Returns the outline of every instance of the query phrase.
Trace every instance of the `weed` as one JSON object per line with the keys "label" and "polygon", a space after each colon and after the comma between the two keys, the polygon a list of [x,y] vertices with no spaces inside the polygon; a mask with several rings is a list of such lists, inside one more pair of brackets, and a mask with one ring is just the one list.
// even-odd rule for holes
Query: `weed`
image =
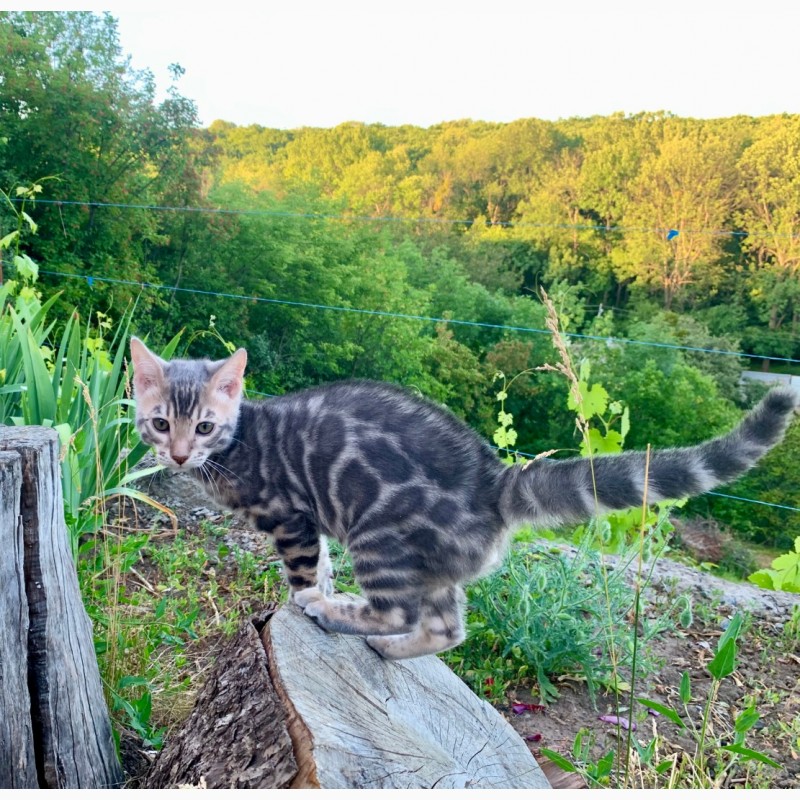
{"label": "weed", "polygon": [[[616,770],[611,769],[614,761],[613,752],[596,761],[589,758],[589,748],[575,746],[572,761],[548,749],[541,751],[564,769],[582,774],[590,784],[599,785],[611,782],[622,788],[633,782],[633,767],[638,774],[638,782],[645,788],[723,788],[729,785],[735,766],[743,762],[754,762],[778,770],[781,765],[765,754],[745,745],[746,737],[760,719],[755,698],[747,698],[733,720],[732,728],[717,730],[722,723],[719,716],[712,725],[712,713],[722,681],[731,676],[737,668],[737,640],[746,627],[746,617],[737,613],[719,640],[714,657],[705,667],[713,680],[699,714],[695,713],[698,701],[693,692],[689,672],[682,673],[677,692],[684,713],[645,697],[637,697],[638,704],[675,725],[695,743],[694,753],[681,752],[661,761],[658,756],[663,739],[658,733],[646,744],[629,735],[624,765],[619,759]],[[633,729],[633,719],[628,722],[629,734]],[[761,783],[760,772],[752,780]]]}
{"label": "weed", "polygon": [[[627,686],[633,667],[634,630],[631,623],[636,602],[634,590],[626,583],[624,568],[637,554],[629,551],[614,571],[606,570],[598,554],[585,543],[573,554],[542,544],[513,549],[501,570],[468,588],[468,640],[462,647],[443,657],[479,694],[500,700],[511,683],[534,682],[543,702],[552,702],[559,694],[553,677],[578,674],[584,679],[593,694],[601,686]],[[681,596],[655,619],[640,614],[640,635],[644,644],[673,626],[687,601]],[[636,668],[641,676],[655,668],[641,651]],[[616,659],[609,652],[614,646]]]}

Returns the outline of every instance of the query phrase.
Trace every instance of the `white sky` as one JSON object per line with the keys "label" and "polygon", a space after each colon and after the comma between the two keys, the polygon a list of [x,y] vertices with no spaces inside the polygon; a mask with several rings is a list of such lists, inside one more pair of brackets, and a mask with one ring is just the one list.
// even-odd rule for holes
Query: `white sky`
{"label": "white sky", "polygon": [[461,0],[263,0],[259,3],[174,4],[107,0],[102,6],[88,2],[66,7],[109,10],[118,20],[121,43],[137,68],[150,68],[163,88],[167,83],[167,65],[178,61],[186,70],[179,89],[197,103],[203,125],[220,118],[242,125],[254,123],[269,127],[332,126],[348,120],[427,126],[441,121],[468,118],[504,122],[523,117],[550,119],[610,113],[667,110],[682,116],[707,117],[800,113],[800,4],[795,0],[699,0],[658,3],[645,0],[553,0],[550,5],[536,0]]}

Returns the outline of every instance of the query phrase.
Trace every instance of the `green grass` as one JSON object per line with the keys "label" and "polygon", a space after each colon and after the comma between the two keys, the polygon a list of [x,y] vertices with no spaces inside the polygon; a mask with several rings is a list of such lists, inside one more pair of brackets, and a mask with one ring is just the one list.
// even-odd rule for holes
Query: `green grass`
{"label": "green grass", "polygon": [[118,723],[134,729],[148,746],[160,747],[165,729],[187,713],[218,642],[236,632],[244,620],[268,604],[283,601],[287,595],[277,561],[266,561],[223,541],[226,528],[204,524],[196,531],[126,533],[106,528],[103,542],[92,542],[83,547],[78,563],[80,583],[86,607],[94,626],[96,649],[110,704]]}

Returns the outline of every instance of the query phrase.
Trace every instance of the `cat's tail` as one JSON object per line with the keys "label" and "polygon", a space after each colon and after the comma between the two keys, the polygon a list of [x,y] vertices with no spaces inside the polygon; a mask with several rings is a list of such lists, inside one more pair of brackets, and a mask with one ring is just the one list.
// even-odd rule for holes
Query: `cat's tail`
{"label": "cat's tail", "polygon": [[772,447],[781,441],[800,399],[791,388],[782,387],[771,390],[731,433],[695,446],[652,451],[647,465],[646,452],[628,452],[617,455],[557,460],[543,459],[512,467],[505,471],[501,510],[509,526],[526,522],[541,527],[581,522],[597,514],[639,506],[643,503],[646,468],[648,473],[647,503],[698,495],[737,478],[750,468]]}

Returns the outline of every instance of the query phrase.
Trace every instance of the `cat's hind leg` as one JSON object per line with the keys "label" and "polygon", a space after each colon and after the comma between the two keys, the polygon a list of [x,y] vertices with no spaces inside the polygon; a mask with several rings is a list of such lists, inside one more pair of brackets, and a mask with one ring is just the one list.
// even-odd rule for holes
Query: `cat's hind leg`
{"label": "cat's hind leg", "polygon": [[309,602],[305,607],[305,614],[313,618],[320,626],[329,631],[356,635],[389,634],[399,634],[413,630],[418,623],[420,599],[417,590],[409,587],[403,591],[394,591],[390,596],[373,594],[366,599],[362,598],[352,599],[321,597]]}
{"label": "cat's hind leg", "polygon": [[436,591],[424,598],[421,606],[419,623],[412,631],[398,635],[367,635],[367,644],[386,659],[405,659],[440,652],[455,647],[465,639],[465,633],[463,620],[464,592],[459,586],[450,586]]}

